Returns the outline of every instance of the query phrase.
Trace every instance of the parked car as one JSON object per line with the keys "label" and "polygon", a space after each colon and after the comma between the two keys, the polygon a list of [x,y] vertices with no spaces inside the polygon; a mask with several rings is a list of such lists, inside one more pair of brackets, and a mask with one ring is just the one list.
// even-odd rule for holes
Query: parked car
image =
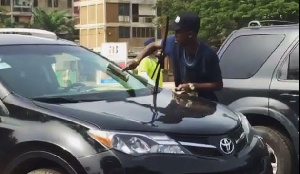
{"label": "parked car", "polygon": [[[160,89],[156,101],[153,95],[153,86],[143,79],[121,70],[119,66],[98,54],[70,42],[54,38],[35,37],[34,32],[29,36],[18,34],[0,34],[0,163],[0,174],[93,174],[97,173],[106,174],[181,174],[185,173],[210,174],[272,174],[271,165],[267,147],[260,136],[254,131],[245,117],[240,113],[232,110],[223,105],[211,102],[207,100],[174,95],[171,91]],[[83,80],[80,75],[87,70],[94,73],[94,80]],[[105,78],[108,83],[103,84],[101,78]]]}
{"label": "parked car", "polygon": [[[249,24],[249,27],[234,31],[226,40],[218,53],[220,57],[220,63],[223,74],[224,82],[224,90],[218,93],[220,102],[244,114],[250,122],[253,127],[260,133],[268,145],[274,170],[274,174],[293,174],[298,173],[299,163],[299,24],[284,24],[280,21],[254,21]],[[262,26],[266,23],[275,22],[282,25]]]}

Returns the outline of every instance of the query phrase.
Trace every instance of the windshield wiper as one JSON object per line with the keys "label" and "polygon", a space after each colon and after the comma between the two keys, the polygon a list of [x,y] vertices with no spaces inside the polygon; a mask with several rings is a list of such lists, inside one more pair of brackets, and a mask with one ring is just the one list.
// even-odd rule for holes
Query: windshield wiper
{"label": "windshield wiper", "polygon": [[87,102],[98,101],[100,100],[90,99],[71,98],[65,97],[36,97],[38,98],[33,98],[33,100],[47,103],[59,104],[66,103],[76,103]]}
{"label": "windshield wiper", "polygon": [[158,54],[158,62],[153,74],[151,78],[152,80],[155,75],[158,69],[157,77],[155,82],[154,93],[154,97],[155,103],[157,99],[157,95],[159,91],[159,83],[161,76],[160,78],[161,71],[162,70],[164,65],[164,61],[165,57],[166,57],[165,52],[167,41],[169,29],[169,16],[167,16],[166,23],[166,27],[164,39],[162,45],[162,50],[160,54],[159,56]]}
{"label": "windshield wiper", "polygon": [[154,114],[153,119],[153,120],[156,119],[155,113],[157,113],[157,100],[159,89],[159,82],[161,77],[160,76],[162,68],[163,68],[165,56],[165,48],[166,48],[169,26],[169,18],[167,15],[166,23],[166,27],[164,39],[163,41],[161,54],[158,57],[158,63],[151,78],[153,79],[154,76],[158,69],[157,77],[156,79],[154,88],[153,93],[153,107],[155,107],[151,109]]}

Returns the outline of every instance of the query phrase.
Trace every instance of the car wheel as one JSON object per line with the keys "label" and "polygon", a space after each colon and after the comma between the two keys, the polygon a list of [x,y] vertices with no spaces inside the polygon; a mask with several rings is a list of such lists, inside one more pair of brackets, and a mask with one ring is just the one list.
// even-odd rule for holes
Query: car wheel
{"label": "car wheel", "polygon": [[34,171],[27,173],[30,174],[65,174],[67,173],[63,173],[58,170],[52,169],[37,169],[39,170],[34,170]]}
{"label": "car wheel", "polygon": [[255,126],[256,131],[261,135],[264,140],[265,143],[267,144],[273,169],[273,174],[293,174],[293,169],[295,162],[293,146],[291,141],[285,136],[282,133],[275,129],[267,127],[261,126]]}

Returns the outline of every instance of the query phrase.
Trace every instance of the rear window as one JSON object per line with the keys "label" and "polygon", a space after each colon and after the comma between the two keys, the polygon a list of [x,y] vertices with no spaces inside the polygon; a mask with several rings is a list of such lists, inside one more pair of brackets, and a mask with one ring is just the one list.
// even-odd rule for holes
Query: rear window
{"label": "rear window", "polygon": [[235,39],[228,47],[224,53],[221,57],[220,64],[222,70],[223,78],[232,79],[246,79],[250,78],[255,75],[262,66],[270,56],[279,46],[284,39],[286,35],[249,35],[245,36],[241,36]]}

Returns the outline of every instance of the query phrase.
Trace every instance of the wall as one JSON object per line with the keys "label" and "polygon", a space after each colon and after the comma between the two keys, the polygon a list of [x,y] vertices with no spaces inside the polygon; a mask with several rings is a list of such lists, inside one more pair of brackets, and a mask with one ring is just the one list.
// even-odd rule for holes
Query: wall
{"label": "wall", "polygon": [[102,28],[94,28],[90,29],[81,29],[80,32],[80,45],[84,46],[85,47],[92,49],[93,48],[101,47],[101,45],[104,41],[105,37],[104,29]]}
{"label": "wall", "polygon": [[81,7],[80,10],[80,24],[83,25],[88,24],[88,21],[87,16],[88,18],[87,11],[87,7]]}
{"label": "wall", "polygon": [[117,3],[107,3],[106,6],[107,10],[106,11],[106,22],[109,23],[118,23],[119,21],[118,17],[119,11],[119,7]]}
{"label": "wall", "polygon": [[110,42],[118,42],[119,40],[119,31],[118,27],[107,27],[106,32],[107,40],[105,41]]}

